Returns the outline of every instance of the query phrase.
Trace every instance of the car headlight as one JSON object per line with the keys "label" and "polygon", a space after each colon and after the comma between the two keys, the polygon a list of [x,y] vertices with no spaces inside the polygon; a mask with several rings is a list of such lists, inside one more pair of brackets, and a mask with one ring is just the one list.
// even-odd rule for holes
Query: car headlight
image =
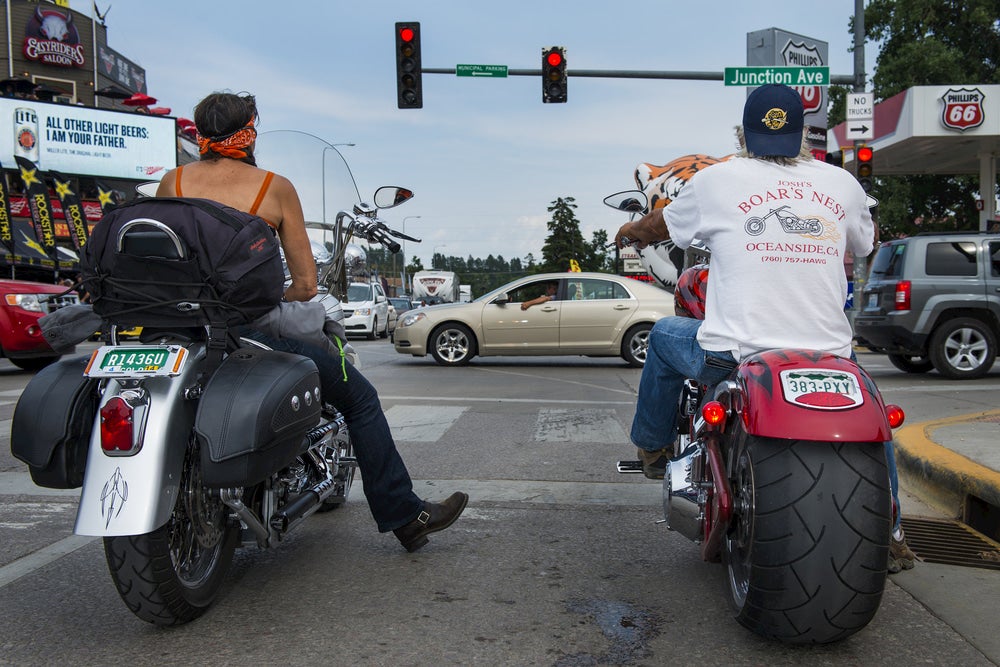
{"label": "car headlight", "polygon": [[426,317],[425,313],[419,312],[405,314],[403,318],[397,322],[397,327],[406,327],[415,324]]}
{"label": "car headlight", "polygon": [[47,299],[37,294],[8,294],[4,296],[8,305],[17,307],[34,312],[47,312],[44,303]]}
{"label": "car headlight", "polygon": [[363,307],[355,310],[353,315],[368,316],[372,313],[372,308],[368,307]]}

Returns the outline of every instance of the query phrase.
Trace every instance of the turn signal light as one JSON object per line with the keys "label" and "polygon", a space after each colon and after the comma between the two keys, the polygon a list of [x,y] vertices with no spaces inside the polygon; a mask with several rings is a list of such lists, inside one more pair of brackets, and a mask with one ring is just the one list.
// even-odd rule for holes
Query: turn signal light
{"label": "turn signal light", "polygon": [[893,404],[885,406],[885,413],[890,427],[894,429],[902,425],[905,419],[905,414],[902,408]]}
{"label": "turn signal light", "polygon": [[117,396],[110,399],[100,410],[100,421],[101,443],[102,449],[107,452],[127,452],[132,450],[134,442],[133,433],[133,408],[122,398]]}
{"label": "turn signal light", "polygon": [[726,408],[722,404],[717,401],[711,401],[702,406],[702,416],[706,423],[713,426],[719,426],[725,423],[726,415]]}

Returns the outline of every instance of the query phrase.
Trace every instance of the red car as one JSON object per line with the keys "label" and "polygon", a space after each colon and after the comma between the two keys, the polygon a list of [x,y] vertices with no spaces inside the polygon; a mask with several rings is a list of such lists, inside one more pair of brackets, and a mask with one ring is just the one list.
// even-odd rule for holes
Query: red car
{"label": "red car", "polygon": [[61,286],[28,281],[0,279],[0,347],[0,354],[22,370],[36,371],[48,365],[60,357],[43,338],[38,322],[41,317],[63,306],[79,303],[79,298],[75,293],[63,294],[67,289]]}

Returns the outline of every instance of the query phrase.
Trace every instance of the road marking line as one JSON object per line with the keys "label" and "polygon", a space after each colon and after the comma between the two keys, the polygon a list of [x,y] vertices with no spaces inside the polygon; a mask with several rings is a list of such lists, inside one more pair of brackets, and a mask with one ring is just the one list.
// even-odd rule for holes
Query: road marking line
{"label": "road marking line", "polygon": [[72,535],[1,567],[0,568],[0,588],[5,586],[91,543],[98,538],[85,536]]}

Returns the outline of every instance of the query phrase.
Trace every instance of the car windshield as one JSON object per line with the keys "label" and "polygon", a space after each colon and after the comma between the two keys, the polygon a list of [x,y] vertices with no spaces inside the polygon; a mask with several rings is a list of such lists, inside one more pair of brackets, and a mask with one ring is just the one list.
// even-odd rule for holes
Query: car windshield
{"label": "car windshield", "polygon": [[358,284],[353,284],[348,286],[346,302],[354,302],[373,301],[371,285]]}

